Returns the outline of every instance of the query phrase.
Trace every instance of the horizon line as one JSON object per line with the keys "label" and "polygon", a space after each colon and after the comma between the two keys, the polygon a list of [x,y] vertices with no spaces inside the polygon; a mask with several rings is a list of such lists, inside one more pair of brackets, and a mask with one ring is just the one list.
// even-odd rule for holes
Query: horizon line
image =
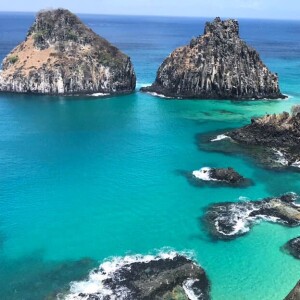
{"label": "horizon line", "polygon": [[[205,19],[203,18],[212,19],[213,19],[219,16],[198,16],[176,15],[155,15],[149,14],[151,15],[135,14],[121,14],[101,13],[73,12],[70,10],[73,13],[79,15],[111,16],[122,17],[156,17],[177,18],[198,18]],[[239,17],[225,16],[220,17],[223,18],[241,19],[250,20],[258,20],[289,21],[300,21],[300,17],[299,19],[275,18],[265,17],[266,18],[258,17]],[[0,14],[6,13],[13,14],[13,13],[18,14],[36,14],[43,9],[41,9],[37,11],[16,11],[18,10],[2,11],[0,9]],[[66,8],[59,7],[57,8],[52,8],[55,9],[70,9]],[[44,9],[46,10],[51,10],[51,8],[47,8],[49,9]]]}

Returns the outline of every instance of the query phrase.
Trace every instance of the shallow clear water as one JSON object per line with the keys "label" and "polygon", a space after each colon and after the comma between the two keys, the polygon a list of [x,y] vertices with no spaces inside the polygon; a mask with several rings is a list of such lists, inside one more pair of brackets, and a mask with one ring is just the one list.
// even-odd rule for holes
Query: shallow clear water
{"label": "shallow clear water", "polygon": [[[148,254],[164,247],[169,247],[178,251],[192,250],[197,260],[206,270],[212,283],[212,299],[255,299],[278,300],[284,297],[300,278],[300,262],[281,252],[280,247],[290,239],[300,234],[300,228],[286,228],[276,224],[260,223],[246,236],[230,242],[212,241],[200,221],[204,210],[210,203],[224,201],[238,201],[240,196],[256,199],[289,191],[300,192],[300,173],[270,171],[261,168],[246,157],[198,151],[195,138],[198,133],[240,126],[249,122],[250,117],[289,109],[300,100],[299,86],[300,70],[300,22],[241,20],[241,36],[260,51],[262,57],[271,69],[280,74],[282,91],[290,95],[290,99],[285,101],[236,102],[226,101],[176,101],[164,100],[140,93],[100,100],[95,99],[9,95],[0,95],[0,299],[41,299],[56,292],[71,281],[87,276],[87,270],[107,257],[132,253]],[[203,31],[204,19],[131,17],[83,16],[83,20],[97,32],[110,40],[131,56],[136,68],[139,87],[154,80],[156,70],[163,58],[176,47],[184,44]],[[216,188],[191,186],[186,179],[178,174],[178,170],[194,170],[204,166],[236,168],[242,174],[254,180],[255,185],[246,189]],[[0,14],[0,58],[4,57],[11,48],[24,38],[27,28],[33,20],[33,15]],[[82,258],[91,258],[80,263],[75,263]]]}

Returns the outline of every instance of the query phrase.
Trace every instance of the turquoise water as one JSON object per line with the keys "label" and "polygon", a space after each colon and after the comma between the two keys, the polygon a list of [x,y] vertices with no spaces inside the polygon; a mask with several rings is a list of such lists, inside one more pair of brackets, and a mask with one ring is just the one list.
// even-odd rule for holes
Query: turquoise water
{"label": "turquoise water", "polygon": [[[300,234],[300,229],[265,223],[255,226],[247,236],[228,242],[211,240],[200,220],[206,207],[213,202],[238,201],[240,196],[256,199],[289,191],[300,192],[300,173],[278,172],[262,169],[246,157],[199,151],[195,138],[197,134],[220,129],[240,126],[247,123],[250,117],[289,109],[300,100],[298,89],[300,54],[295,34],[300,31],[300,22],[258,21],[259,28],[254,26],[255,21],[242,20],[242,36],[258,49],[272,70],[280,74],[282,91],[290,95],[290,99],[285,101],[238,102],[224,101],[169,101],[136,92],[132,95],[99,100],[95,99],[9,95],[0,95],[0,299],[43,299],[50,294],[54,294],[71,281],[87,276],[89,268],[108,257],[135,253],[148,254],[167,247],[180,251],[193,251],[198,262],[205,268],[212,283],[212,300],[255,299],[278,300],[283,298],[300,278],[300,263],[279,249],[290,239]],[[202,32],[203,20],[190,19],[83,16],[84,20],[95,30],[111,40],[123,50],[130,54],[137,70],[139,86],[152,81],[159,63],[175,46],[186,43],[192,36]],[[183,177],[178,174],[178,170],[192,171],[203,166],[220,167],[234,167],[245,176],[253,179],[255,185],[245,189],[194,187]],[[0,52],[4,56],[4,45],[16,43],[22,39],[33,15],[0,15]],[[80,258],[92,259],[78,265]],[[3,25],[11,21],[11,27]]]}

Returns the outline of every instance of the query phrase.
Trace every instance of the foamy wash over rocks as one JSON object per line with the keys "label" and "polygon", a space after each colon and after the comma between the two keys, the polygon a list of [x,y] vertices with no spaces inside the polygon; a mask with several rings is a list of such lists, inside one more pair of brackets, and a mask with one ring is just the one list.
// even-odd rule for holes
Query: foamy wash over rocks
{"label": "foamy wash over rocks", "polygon": [[27,34],[26,40],[14,49],[3,61],[0,77],[0,91],[7,92],[72,95],[77,94],[103,94],[108,95],[129,93],[135,90],[136,76],[130,58],[95,33],[85,25],[73,14],[67,10],[58,9],[56,10],[42,11],[38,14],[34,23]]}
{"label": "foamy wash over rocks", "polygon": [[237,21],[231,19],[224,21],[217,17],[212,23],[206,23],[204,34],[197,38],[192,39],[189,45],[177,49],[173,52],[165,60],[158,70],[156,80],[151,86],[142,88],[141,91],[163,95],[168,97],[181,98],[216,99],[262,99],[266,98],[270,99],[285,98],[280,91],[277,74],[271,73],[266,66],[261,60],[257,51],[247,45],[239,36],[239,25]]}
{"label": "foamy wash over rocks", "polygon": [[86,299],[84,300],[101,299],[110,300],[117,299],[132,300],[136,299],[145,300],[167,300],[171,299],[186,300],[203,300],[210,299],[209,295],[210,285],[208,279],[204,270],[193,261],[185,256],[173,252],[168,253],[162,253],[157,256],[148,255],[146,256],[127,256],[123,258],[115,258],[114,260],[105,262],[97,269],[93,270],[86,281],[72,283],[70,293],[66,295],[58,295],[59,299],[73,300]]}
{"label": "foamy wash over rocks", "polygon": [[264,199],[260,201],[242,201],[235,203],[219,203],[211,205],[208,209],[204,217],[204,220],[211,234],[215,237],[221,239],[233,239],[249,232],[250,228],[257,223],[257,221],[263,220],[283,224],[281,225],[292,227],[300,225],[300,206],[295,203],[298,198],[297,194],[291,193],[277,197]]}

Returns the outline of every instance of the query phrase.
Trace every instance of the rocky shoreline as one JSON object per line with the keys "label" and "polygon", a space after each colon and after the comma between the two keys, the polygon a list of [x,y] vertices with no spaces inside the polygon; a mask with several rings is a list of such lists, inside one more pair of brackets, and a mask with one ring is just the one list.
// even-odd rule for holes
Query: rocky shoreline
{"label": "rocky shoreline", "polygon": [[232,19],[223,21],[218,17],[212,22],[206,23],[203,35],[192,39],[189,45],[178,48],[167,57],[158,70],[155,82],[150,86],[141,88],[141,91],[170,98],[193,99],[231,99],[235,100],[248,99],[282,99],[287,98],[280,91],[278,80],[278,75],[269,71],[267,67],[262,61],[257,51],[247,45],[239,36],[239,25],[237,21]]}
{"label": "rocky shoreline", "polygon": [[235,153],[246,154],[253,158],[261,164],[269,168],[283,169],[286,168],[292,168],[296,170],[300,168],[300,153],[299,149],[300,143],[300,106],[293,106],[291,113],[285,112],[279,114],[267,115],[263,117],[250,119],[252,123],[241,128],[225,131],[221,131],[216,134],[210,133],[197,136],[197,142],[200,148],[207,151],[212,151],[221,152],[229,154]]}
{"label": "rocky shoreline", "polygon": [[12,50],[3,61],[0,76],[0,92],[58,95],[83,95],[105,96],[127,94],[135,91],[136,77],[130,58],[82,23],[80,19],[69,11],[62,9],[48,10],[39,12],[34,23],[29,30],[25,41]]}
{"label": "rocky shoreline", "polygon": [[268,198],[258,201],[250,201],[228,202],[219,203],[209,206],[203,219],[206,226],[210,234],[217,239],[227,240],[236,238],[247,234],[254,225],[259,221],[263,220],[284,225],[290,227],[300,226],[300,206],[295,203],[298,198],[298,194],[290,193],[278,197]]}
{"label": "rocky shoreline", "polygon": [[173,252],[169,253],[162,253],[157,256],[148,255],[146,256],[128,256],[107,261],[91,272],[87,281],[81,282],[72,282],[70,292],[66,295],[58,295],[59,299],[71,300],[80,299],[90,300],[95,299],[101,299],[110,300],[117,299],[132,300],[136,299],[145,300],[168,300],[172,299],[185,300],[209,300],[210,284],[205,271],[192,260],[184,255]]}

